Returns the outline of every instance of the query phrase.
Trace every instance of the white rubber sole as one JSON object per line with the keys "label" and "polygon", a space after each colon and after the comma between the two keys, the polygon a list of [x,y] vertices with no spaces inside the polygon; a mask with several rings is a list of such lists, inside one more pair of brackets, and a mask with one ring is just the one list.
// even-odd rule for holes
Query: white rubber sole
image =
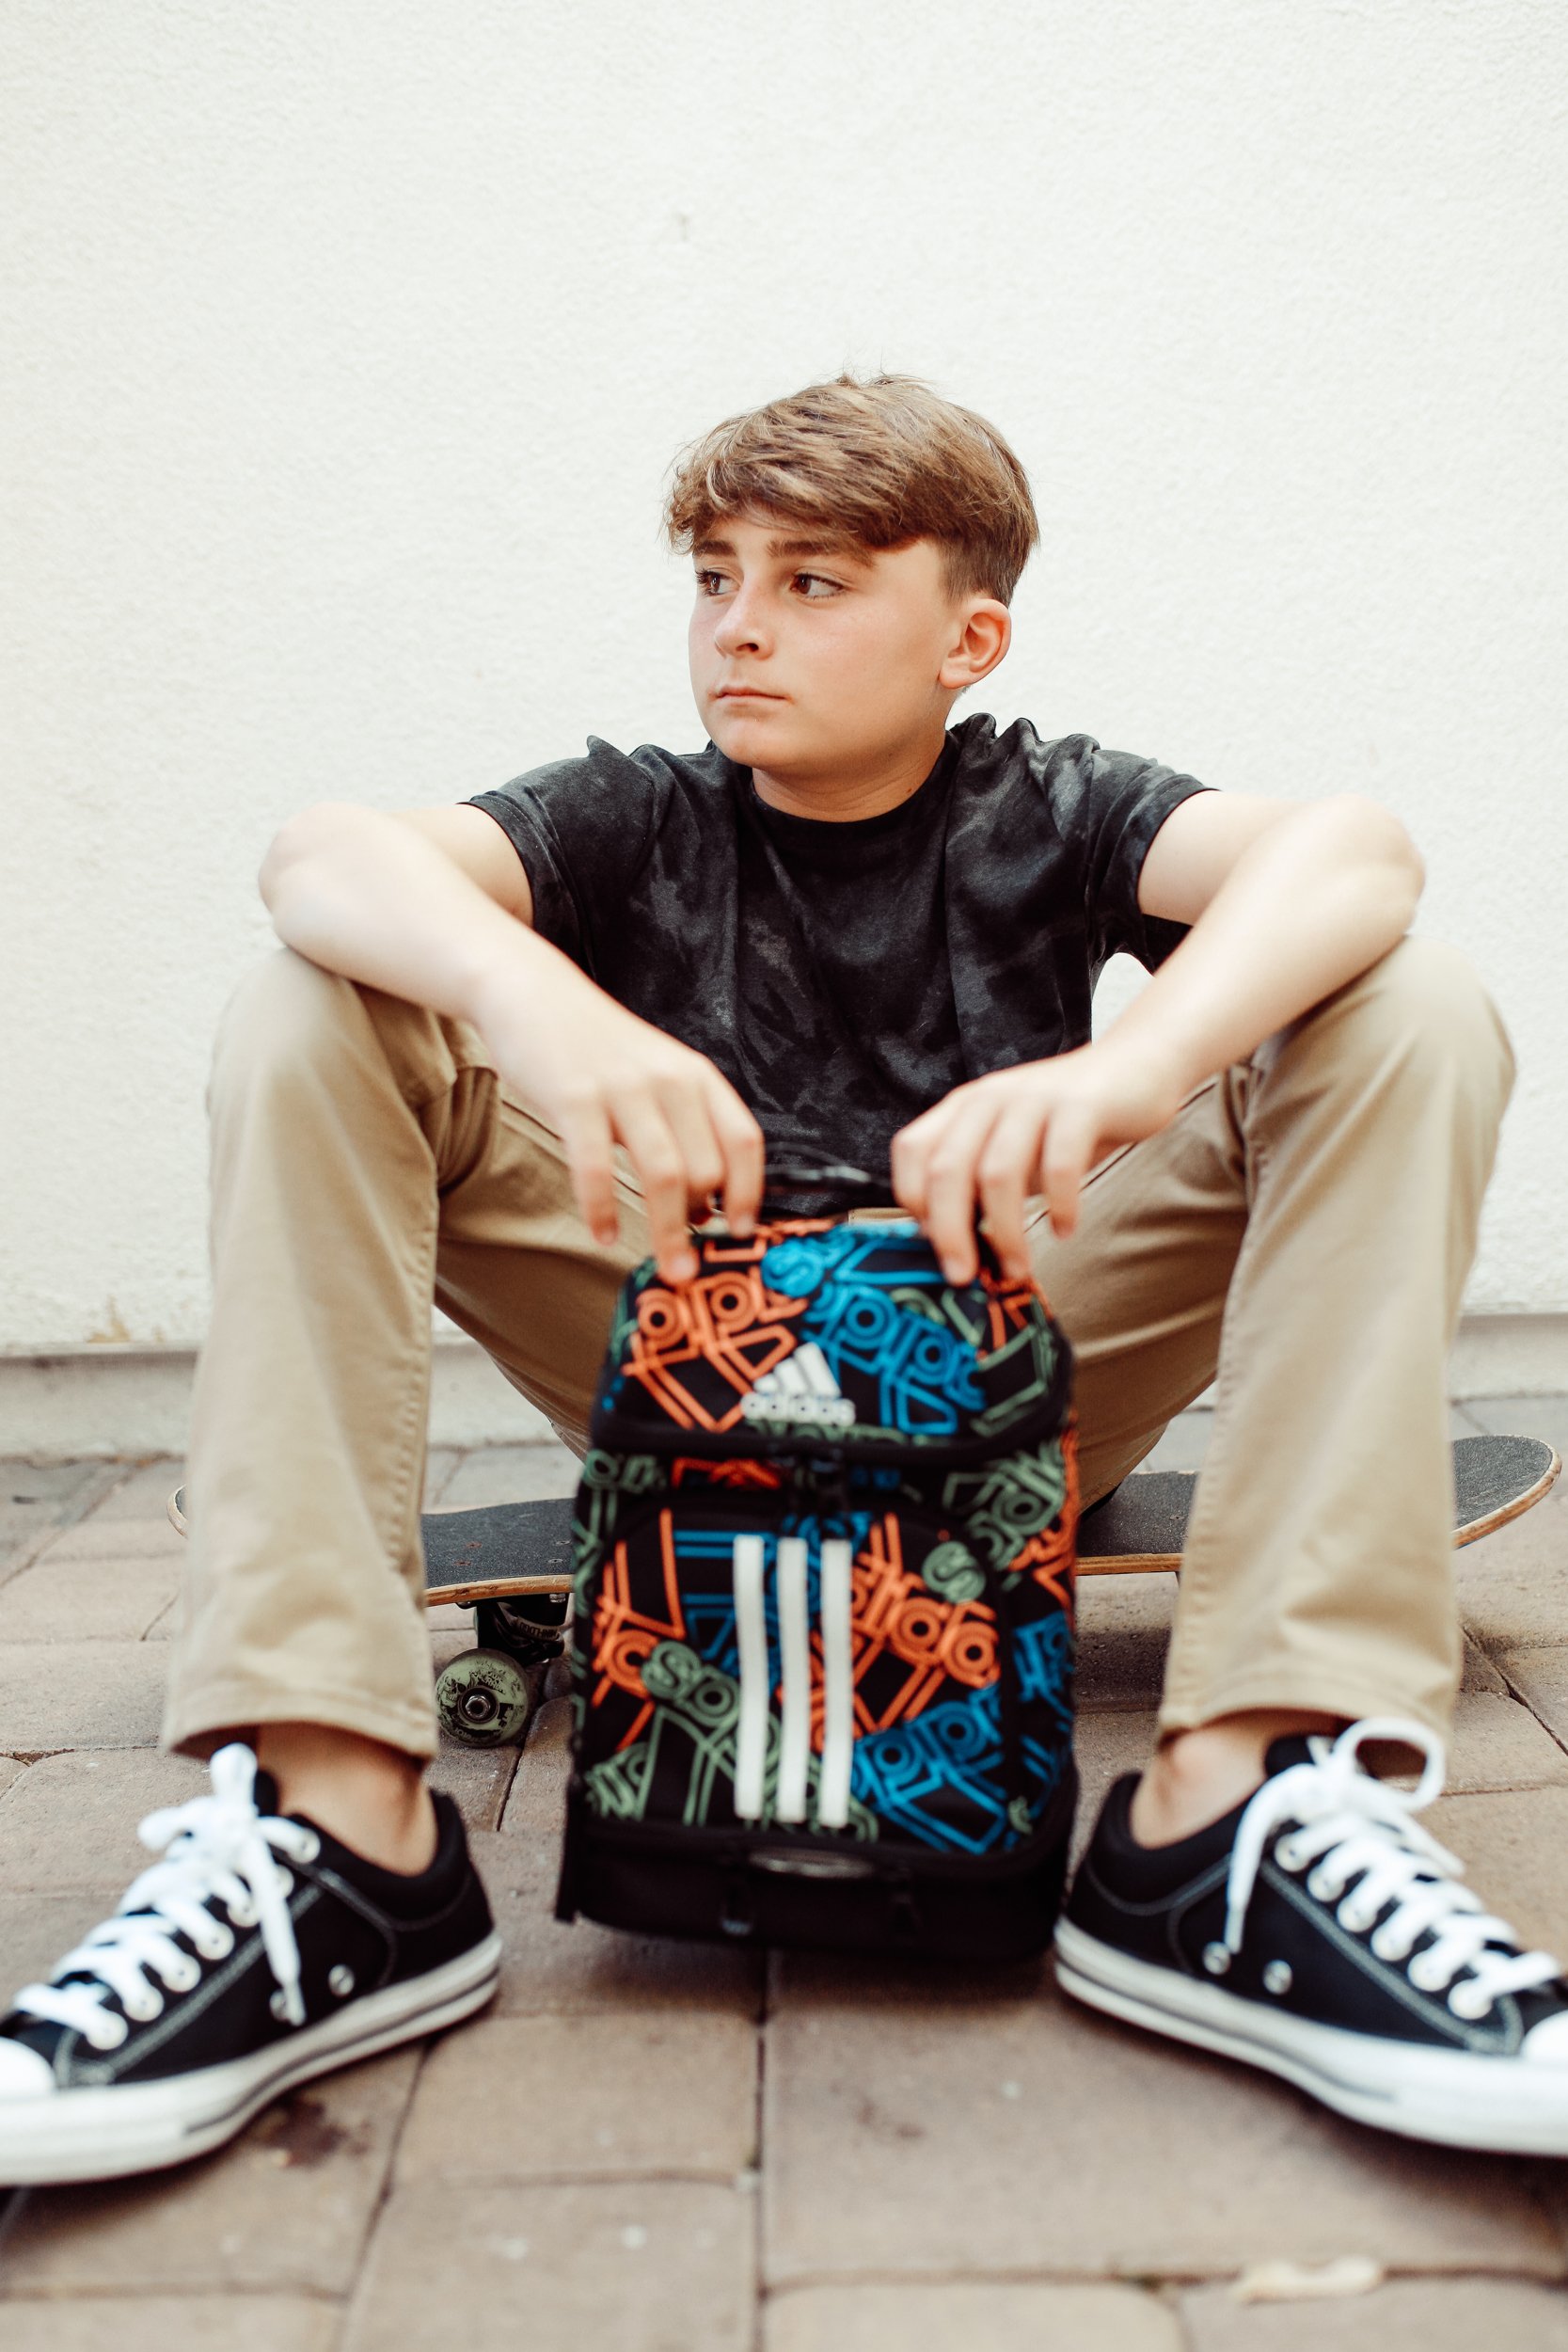
{"label": "white rubber sole", "polygon": [[1063,1920],[1055,1933],[1056,1975],[1064,1991],[1099,2010],[1200,2048],[1275,2073],[1352,2120],[1415,2138],[1481,2151],[1568,2156],[1568,2065],[1522,2058],[1493,2058],[1410,2045],[1314,2023],[1122,1953]]}
{"label": "white rubber sole", "polygon": [[303,2028],[250,2057],[157,2082],[68,2089],[0,2102],[0,2185],[34,2185],[118,2177],[173,2165],[202,2154],[233,2137],[269,2102],[313,2075],[357,2061],[402,2042],[436,2031],[471,2014],[493,1996],[499,1979],[501,1940],[496,1934],[440,1969],[357,1999],[339,2014]]}

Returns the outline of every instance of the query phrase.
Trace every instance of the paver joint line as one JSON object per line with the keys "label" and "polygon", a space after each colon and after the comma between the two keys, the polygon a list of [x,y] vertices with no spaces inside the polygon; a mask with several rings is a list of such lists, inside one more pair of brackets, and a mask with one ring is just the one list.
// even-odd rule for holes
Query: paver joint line
{"label": "paver joint line", "polygon": [[583,2169],[566,2167],[523,2175],[505,2169],[448,2171],[434,2166],[411,2182],[392,2183],[392,2190],[437,2185],[459,2190],[516,2188],[520,2193],[546,2187],[641,2187],[650,2185],[685,2185],[744,2192],[750,2175],[745,2170],[730,2175],[685,2168]]}
{"label": "paver joint line", "polygon": [[281,2285],[252,2284],[231,2290],[174,2282],[154,2287],[85,2286],[74,2288],[65,2295],[45,2290],[0,2289],[0,2304],[56,2308],[77,2304],[141,2302],[205,2302],[230,2297],[249,2301],[310,2302],[329,2311],[342,2308],[347,2296],[308,2284]]}
{"label": "paver joint line", "polygon": [[81,1523],[133,1478],[144,1464],[138,1460],[124,1464],[121,1475],[95,1485],[91,1480],[84,1482],[83,1497],[71,1500],[79,1506],[38,1531],[35,1536],[23,1544],[13,1557],[0,1564],[0,1589],[33,1565],[56,1538]]}
{"label": "paver joint line", "polygon": [[[1534,1708],[1524,1691],[1509,1673],[1506,1666],[1494,1660],[1508,1687],[1510,1695],[1530,1714],[1533,1720],[1540,1724],[1562,1754],[1568,1755],[1568,1736],[1560,1735],[1549,1722]],[[1504,1655],[1508,1654],[1505,1646]]]}
{"label": "paver joint line", "polygon": [[[911,2290],[956,2285],[1124,2287],[1159,2295],[1196,2286],[1227,2286],[1243,2273],[1238,2270],[1117,2271],[1010,2265],[979,2268],[957,2265],[913,2271],[884,2266],[861,2270],[793,2271],[788,2278],[761,2285],[763,2299],[779,2303],[801,2292],[872,2287],[902,2287]],[[1540,2284],[1536,2275],[1512,2271],[1390,2271],[1386,2275],[1433,2280],[1441,2283],[1463,2278],[1527,2277]]]}
{"label": "paver joint line", "polygon": [[440,2037],[436,2035],[415,2044],[416,2061],[409,2074],[407,2093],[388,2138],[379,2186],[368,2215],[354,2272],[347,2293],[350,2296],[357,2290],[372,2247],[395,2187],[399,2152],[421,2078]]}

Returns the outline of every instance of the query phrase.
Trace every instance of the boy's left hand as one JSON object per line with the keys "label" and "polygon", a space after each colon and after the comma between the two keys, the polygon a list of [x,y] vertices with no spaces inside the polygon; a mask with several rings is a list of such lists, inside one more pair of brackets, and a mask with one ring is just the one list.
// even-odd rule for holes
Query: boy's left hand
{"label": "boy's left hand", "polygon": [[892,1148],[893,1186],[899,1202],[923,1224],[950,1281],[968,1281],[978,1269],[974,1227],[977,1206],[1006,1274],[1027,1279],[1032,1269],[1023,1229],[1025,1201],[1043,1192],[1054,1232],[1066,1235],[1074,1232],[1083,1178],[1115,1150],[1160,1131],[1176,1113],[1187,1090],[1171,1073],[1139,1049],[1105,1041],[995,1073],[962,1085],[895,1136]]}

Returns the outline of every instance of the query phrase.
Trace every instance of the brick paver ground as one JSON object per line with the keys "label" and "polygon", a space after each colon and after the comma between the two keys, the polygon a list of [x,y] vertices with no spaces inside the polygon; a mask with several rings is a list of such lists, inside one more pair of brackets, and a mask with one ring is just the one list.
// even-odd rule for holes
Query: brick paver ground
{"label": "brick paver ground", "polygon": [[[507,1947],[500,1998],[481,2023],[309,2086],[214,2158],[144,2182],[14,2195],[0,2224],[0,2341],[8,2352],[429,2352],[534,2344],[543,2352],[1446,2352],[1488,2341],[1512,2352],[1568,2352],[1568,2166],[1432,2152],[1340,2122],[1273,2080],[1117,2029],[1061,2002],[1046,1964],[985,1972],[892,1968],[730,1952],[557,1925],[551,1915],[567,1712],[559,1696],[541,1710],[522,1756],[447,1750],[437,1771],[466,1814]],[[203,1784],[198,1769],[156,1751],[157,1711],[181,1549],[163,1514],[178,1464],[0,1465],[0,1992],[40,1971],[112,1904],[136,1864],[135,1821]],[[1568,1492],[1463,1555],[1458,1573],[1469,1641],[1449,1782],[1433,1826],[1476,1862],[1477,1883],[1530,1935],[1568,1952]],[[1104,1787],[1146,1752],[1173,1601],[1172,1579],[1086,1580],[1083,1592],[1082,1836]],[[573,1467],[553,1446],[440,1453],[430,1469],[436,1508],[569,1491]],[[1455,1409],[1454,1431],[1518,1429],[1568,1448],[1568,1399],[1497,1399]],[[1191,1413],[1166,1433],[1159,1467],[1200,1459],[1208,1417]],[[446,1609],[431,1624],[436,1657],[462,1646],[464,1616]]]}

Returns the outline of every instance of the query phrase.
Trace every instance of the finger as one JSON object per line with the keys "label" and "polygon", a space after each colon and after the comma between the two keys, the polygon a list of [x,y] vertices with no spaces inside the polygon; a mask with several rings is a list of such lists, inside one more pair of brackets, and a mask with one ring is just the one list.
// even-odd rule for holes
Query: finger
{"label": "finger", "polygon": [[765,1138],[759,1123],[732,1087],[715,1070],[708,1084],[708,1107],[723,1160],[722,1188],[724,1216],[732,1232],[742,1239],[751,1237],[762,1203],[765,1183]]}
{"label": "finger", "polygon": [[598,1096],[562,1104],[558,1123],[578,1208],[594,1241],[607,1248],[615,1243],[619,1231],[612,1135],[609,1115]]}
{"label": "finger", "polygon": [[993,1102],[978,1096],[955,1113],[929,1156],[927,1168],[927,1209],[924,1223],[949,1282],[972,1280],[979,1266],[974,1232],[977,1165],[998,1114]]}
{"label": "finger", "polygon": [[1082,1182],[1093,1159],[1098,1139],[1098,1120],[1083,1106],[1061,1106],[1053,1117],[1045,1139],[1041,1175],[1053,1232],[1066,1237],[1076,1229]]}
{"label": "finger", "polygon": [[897,1202],[924,1225],[927,1212],[929,1156],[952,1114],[948,1106],[952,1098],[947,1098],[895,1135],[890,1150],[892,1186]]}
{"label": "finger", "polygon": [[683,1163],[687,1212],[705,1211],[709,1197],[723,1181],[724,1157],[714,1129],[705,1091],[694,1069],[673,1079],[655,1083],[654,1096],[673,1134]]}
{"label": "finger", "polygon": [[689,1280],[698,1269],[688,1229],[688,1186],[685,1161],[663,1110],[650,1093],[639,1089],[615,1097],[610,1105],[613,1126],[633,1160],[644,1195],[651,1245],[662,1279],[673,1283]]}
{"label": "finger", "polygon": [[1017,1279],[1028,1279],[1031,1270],[1024,1223],[1024,1204],[1030,1194],[1040,1189],[1039,1167],[1048,1114],[1044,1104],[1017,1104],[997,1120],[981,1155],[976,1177],[986,1230],[1006,1274]]}

